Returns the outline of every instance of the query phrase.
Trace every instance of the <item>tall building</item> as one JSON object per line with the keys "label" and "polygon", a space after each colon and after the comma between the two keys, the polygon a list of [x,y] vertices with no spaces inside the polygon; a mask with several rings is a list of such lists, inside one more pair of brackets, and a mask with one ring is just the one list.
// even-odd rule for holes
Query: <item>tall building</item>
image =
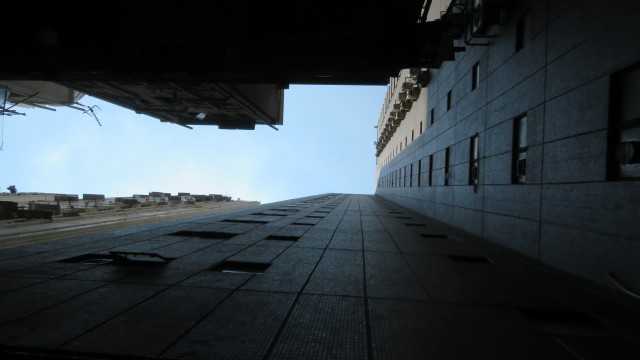
{"label": "tall building", "polygon": [[[458,2],[446,7],[443,18],[469,11],[474,16],[455,41],[456,58],[425,74],[425,69],[403,70],[391,82],[378,124],[376,195],[565,271],[622,291],[640,294],[640,233],[637,228],[640,199],[640,86],[640,31],[633,20],[640,14],[640,5],[635,1],[606,2],[602,1],[482,1]],[[420,94],[410,102],[405,101],[413,92]]]}
{"label": "tall building", "polygon": [[[40,34],[39,46],[17,49],[33,57],[13,71],[23,58],[12,53],[0,59],[1,75],[40,77],[43,73],[69,85],[78,80],[100,88],[98,81],[141,83],[156,79],[161,86],[141,87],[144,93],[164,95],[164,82],[182,81],[189,84],[264,80],[276,92],[289,83],[373,83],[404,67],[391,81],[378,123],[376,195],[325,194],[230,211],[136,225],[0,250],[0,354],[6,357],[102,358],[385,359],[520,359],[640,358],[640,251],[637,227],[639,205],[638,154],[640,33],[637,23],[640,5],[634,0],[617,1],[429,0],[384,2],[378,7],[366,2],[318,3],[288,23],[277,4],[264,4],[255,11],[240,9],[246,3],[181,4],[171,11],[112,1],[106,12],[133,12],[114,33],[132,35],[114,46],[98,36],[105,48],[90,49],[79,59],[73,47],[55,47],[55,41],[76,33],[75,27],[25,28],[25,37]],[[175,51],[168,66],[149,62],[162,52],[157,42],[191,50],[212,40],[218,40],[195,60]],[[241,25],[251,22],[265,27],[258,37]],[[184,28],[165,27],[164,20],[189,20]],[[223,39],[215,36],[227,27],[238,31]],[[278,19],[299,31],[282,32]],[[46,57],[55,53],[60,61],[49,67]],[[37,18],[46,23],[50,13]]]}

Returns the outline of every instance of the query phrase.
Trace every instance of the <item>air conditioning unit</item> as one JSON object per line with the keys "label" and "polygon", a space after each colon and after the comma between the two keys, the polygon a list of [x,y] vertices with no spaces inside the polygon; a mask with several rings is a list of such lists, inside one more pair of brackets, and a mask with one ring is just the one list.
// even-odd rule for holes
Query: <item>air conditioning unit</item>
{"label": "air conditioning unit", "polygon": [[402,110],[398,112],[397,117],[398,119],[402,120],[404,119],[406,115],[406,111],[402,111]]}
{"label": "air conditioning unit", "polygon": [[404,100],[406,101],[402,102],[402,110],[409,111],[412,107],[413,101],[411,100]]}
{"label": "air conditioning unit", "polygon": [[411,99],[416,100],[419,98],[421,90],[421,87],[419,86],[414,86],[411,90]]}
{"label": "air conditioning unit", "polygon": [[472,33],[475,35],[483,35],[487,33],[491,25],[500,24],[501,13],[505,8],[507,1],[503,0],[473,0],[471,12],[472,16]]}
{"label": "air conditioning unit", "polygon": [[430,80],[431,76],[430,71],[426,69],[419,72],[415,77],[416,83],[422,86],[423,87],[427,86]]}
{"label": "air conditioning unit", "polygon": [[410,90],[413,86],[414,84],[411,82],[404,82],[402,85],[402,89],[405,90]]}
{"label": "air conditioning unit", "polygon": [[393,104],[393,109],[395,110],[399,110],[401,109],[401,105],[400,103],[397,103]]}
{"label": "air conditioning unit", "polygon": [[398,96],[400,100],[406,100],[407,98],[407,91],[404,90],[399,92]]}

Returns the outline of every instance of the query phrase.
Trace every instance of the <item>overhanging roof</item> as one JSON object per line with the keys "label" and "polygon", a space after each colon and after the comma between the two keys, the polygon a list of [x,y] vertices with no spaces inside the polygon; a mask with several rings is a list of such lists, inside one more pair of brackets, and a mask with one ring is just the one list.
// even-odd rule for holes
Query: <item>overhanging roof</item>
{"label": "overhanging roof", "polygon": [[[291,84],[385,84],[403,68],[439,67],[442,61],[453,58],[453,43],[444,21],[420,22],[421,13],[432,1],[408,0],[382,1],[330,1],[314,2],[262,2],[244,1],[222,2],[177,2],[169,3],[126,1],[93,2],[83,3],[71,11],[57,3],[45,2],[25,12],[28,16],[8,20],[3,27],[19,29],[18,39],[0,59],[0,79],[53,81],[163,120],[188,125],[203,102],[216,103],[216,96],[200,99],[200,105],[182,101],[196,93],[222,87],[226,89],[243,84],[250,93],[256,93],[254,85],[265,91],[259,98],[274,100],[267,111],[258,103],[259,112],[277,114],[276,108],[282,104],[281,90]],[[282,117],[253,115],[255,123],[282,124]],[[163,90],[182,88],[176,102],[161,103],[168,99]],[[165,99],[151,96],[158,90]],[[233,115],[233,121],[246,121]],[[212,124],[220,124],[214,118]]]}

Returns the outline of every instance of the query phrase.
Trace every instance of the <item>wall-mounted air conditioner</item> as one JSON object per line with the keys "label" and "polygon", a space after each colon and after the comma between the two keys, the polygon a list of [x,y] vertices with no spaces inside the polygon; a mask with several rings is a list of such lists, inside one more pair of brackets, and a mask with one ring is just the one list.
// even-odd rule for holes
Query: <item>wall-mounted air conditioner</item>
{"label": "wall-mounted air conditioner", "polygon": [[421,90],[421,87],[419,86],[414,86],[411,90],[411,99],[416,100],[419,98]]}

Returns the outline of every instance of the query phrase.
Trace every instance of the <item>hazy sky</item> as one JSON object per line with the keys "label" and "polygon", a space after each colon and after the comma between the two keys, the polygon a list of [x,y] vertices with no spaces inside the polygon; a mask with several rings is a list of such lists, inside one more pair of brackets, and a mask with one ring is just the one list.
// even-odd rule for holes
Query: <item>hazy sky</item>
{"label": "hazy sky", "polygon": [[20,192],[44,192],[77,194],[96,193],[111,196],[128,196],[156,191],[201,194],[219,193],[246,200],[256,200],[264,203],[329,192],[373,194],[375,181],[375,128],[386,90],[384,86],[292,86],[285,93],[284,124],[276,131],[266,126],[256,126],[256,131],[220,130],[215,126],[195,126],[193,130],[154,119],[87,96],[80,101],[86,105],[98,105],[102,110],[97,112],[102,127],[92,118],[80,111],[58,107],[56,112],[38,109],[17,109],[27,116],[4,116],[4,151],[0,152],[0,191],[6,191],[7,186],[15,184]]}

